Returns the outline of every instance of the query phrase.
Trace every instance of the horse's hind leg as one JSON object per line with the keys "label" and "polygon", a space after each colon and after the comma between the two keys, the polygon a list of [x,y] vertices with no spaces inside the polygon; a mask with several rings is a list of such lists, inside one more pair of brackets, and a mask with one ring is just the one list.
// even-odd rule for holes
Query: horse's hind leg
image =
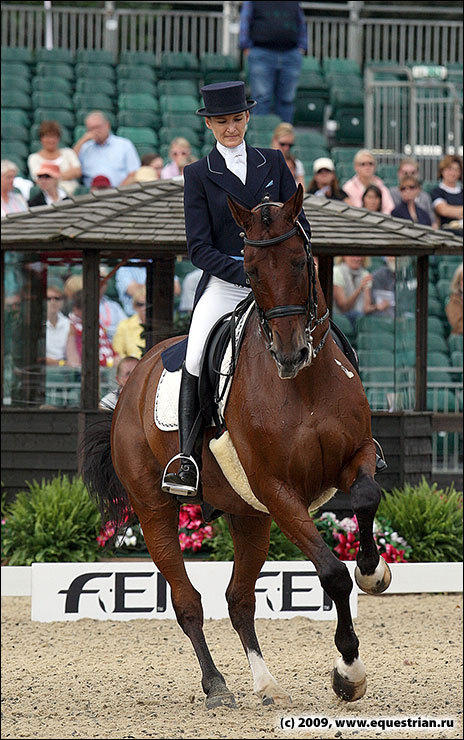
{"label": "horse's hind leg", "polygon": [[200,595],[192,585],[186,572],[178,537],[178,505],[173,498],[162,493],[160,489],[161,474],[144,440],[140,439],[131,447],[131,470],[133,474],[127,473],[122,481],[126,489],[130,494],[131,502],[138,516],[151,557],[170,585],[172,602],[179,625],[191,641],[199,662],[202,674],[202,687],[206,697],[205,703],[208,709],[223,705],[233,707],[235,703],[234,696],[228,689],[222,675],[216,667],[208,648],[203,630],[203,612]]}
{"label": "horse's hind leg", "polygon": [[234,566],[232,576],[226,594],[231,622],[238,634],[245,650],[253,676],[253,687],[264,705],[277,703],[286,704],[291,702],[290,696],[280,688],[264,662],[255,629],[254,619],[255,609],[255,584],[267,555],[269,545],[270,517],[255,517],[228,515],[226,516],[234,545]]}
{"label": "horse's hind leg", "polygon": [[355,579],[358,586],[365,592],[369,594],[379,594],[387,589],[391,581],[391,572],[385,560],[379,554],[373,535],[373,527],[374,519],[381,497],[381,490],[370,471],[368,465],[360,464],[360,460],[365,460],[367,451],[363,448],[356,456],[349,468],[356,470],[355,480],[350,487],[351,504],[358,521],[360,546],[357,557],[357,566],[355,572]]}

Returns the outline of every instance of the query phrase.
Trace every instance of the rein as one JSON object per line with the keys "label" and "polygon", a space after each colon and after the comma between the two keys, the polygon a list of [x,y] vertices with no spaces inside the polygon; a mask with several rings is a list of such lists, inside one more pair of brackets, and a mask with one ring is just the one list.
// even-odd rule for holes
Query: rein
{"label": "rein", "polygon": [[[317,356],[324,346],[331,327],[329,326],[317,347],[313,348],[313,333],[329,316],[328,308],[322,317],[317,317],[318,306],[316,282],[316,271],[309,238],[298,220],[291,230],[279,236],[268,239],[258,240],[252,240],[247,238],[243,231],[240,235],[243,239],[245,246],[264,248],[279,244],[298,234],[302,237],[306,255],[309,283],[309,296],[305,304],[295,305],[289,304],[274,307],[264,312],[255,300],[260,325],[266,340],[267,349],[271,349],[273,344],[272,333],[269,324],[270,320],[289,316],[306,315],[305,336],[310,359]],[[280,203],[270,203],[266,201],[257,205],[254,210],[271,205],[282,207]]]}

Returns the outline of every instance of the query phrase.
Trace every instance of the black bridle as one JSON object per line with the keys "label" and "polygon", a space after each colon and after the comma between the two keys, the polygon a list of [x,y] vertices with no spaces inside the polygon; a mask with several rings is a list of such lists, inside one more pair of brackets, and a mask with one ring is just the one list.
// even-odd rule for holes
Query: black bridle
{"label": "black bridle", "polygon": [[[269,323],[270,320],[289,316],[300,315],[306,315],[305,332],[306,342],[310,360],[318,354],[324,346],[330,327],[326,331],[319,345],[314,349],[312,333],[329,317],[329,309],[321,317],[317,317],[318,307],[316,273],[316,269],[309,238],[298,219],[292,229],[279,236],[268,239],[260,240],[248,239],[243,231],[240,235],[243,239],[245,245],[261,248],[277,245],[296,235],[300,235],[303,240],[309,279],[309,295],[305,304],[294,305],[290,304],[277,306],[265,311],[255,302],[261,328],[266,339],[267,349],[271,349],[273,344],[272,333]],[[283,204],[277,203],[271,203],[267,200],[259,204],[253,210],[271,205],[281,208]]]}

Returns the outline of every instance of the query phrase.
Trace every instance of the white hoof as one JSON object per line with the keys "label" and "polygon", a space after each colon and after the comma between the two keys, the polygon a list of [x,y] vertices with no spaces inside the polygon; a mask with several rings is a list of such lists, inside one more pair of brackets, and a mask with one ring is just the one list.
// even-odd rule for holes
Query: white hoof
{"label": "white hoof", "polygon": [[263,705],[267,705],[274,704],[282,706],[286,706],[292,703],[291,696],[280,687],[268,669],[262,656],[253,651],[249,651],[247,655],[252,673],[253,677],[253,687],[254,691],[260,698]]}
{"label": "white hoof", "polygon": [[360,589],[366,593],[373,595],[379,594],[385,591],[391,583],[391,572],[389,567],[384,558],[380,557],[379,562],[373,574],[369,575],[363,575],[357,565],[355,569],[355,580]]}
{"label": "white hoof", "polygon": [[363,697],[366,691],[367,684],[365,668],[360,658],[355,659],[352,664],[346,664],[340,655],[335,662],[332,674],[332,686],[335,693],[341,698],[346,701],[355,701]]}

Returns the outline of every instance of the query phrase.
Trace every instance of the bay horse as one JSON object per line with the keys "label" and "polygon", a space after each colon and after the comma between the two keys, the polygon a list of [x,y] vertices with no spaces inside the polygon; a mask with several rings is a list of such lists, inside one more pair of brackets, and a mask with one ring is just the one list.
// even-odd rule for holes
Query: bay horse
{"label": "bay horse", "polygon": [[[250,282],[256,306],[248,321],[225,414],[227,428],[254,495],[270,513],[257,510],[240,498],[229,485],[208,446],[214,430],[207,430],[203,442],[202,494],[207,503],[224,512],[234,544],[234,568],[226,593],[231,622],[241,639],[252,673],[254,690],[264,704],[287,703],[291,698],[277,683],[264,662],[254,625],[255,584],[268,553],[271,519],[314,565],[323,588],[336,605],[337,623],[334,641],[339,652],[332,673],[332,687],[338,696],[349,702],[361,698],[366,691],[366,678],[350,613],[349,598],[353,583],[346,567],[325,544],[308,510],[324,500],[327,491],[339,489],[351,494],[352,507],[358,519],[360,544],[355,575],[359,588],[368,593],[382,593],[390,583],[390,570],[379,554],[373,536],[373,520],[382,493],[374,478],[376,451],[372,437],[369,406],[358,374],[329,334],[328,313],[308,241],[297,220],[304,199],[301,185],[286,203],[263,202],[250,211],[229,199],[229,206],[237,223],[244,231],[244,268]],[[162,470],[178,449],[177,432],[160,431],[154,423],[154,400],[162,369],[161,353],[179,337],[160,342],[141,359],[126,383],[112,417],[88,435],[83,445],[83,478],[96,496],[105,519],[122,523],[129,504],[138,516],[151,557],[170,585],[174,610],[180,627],[190,639],[200,664],[206,707],[235,706],[234,697],[213,660],[205,640],[201,597],[188,578],[178,539],[179,504],[173,496],[161,491]]]}

